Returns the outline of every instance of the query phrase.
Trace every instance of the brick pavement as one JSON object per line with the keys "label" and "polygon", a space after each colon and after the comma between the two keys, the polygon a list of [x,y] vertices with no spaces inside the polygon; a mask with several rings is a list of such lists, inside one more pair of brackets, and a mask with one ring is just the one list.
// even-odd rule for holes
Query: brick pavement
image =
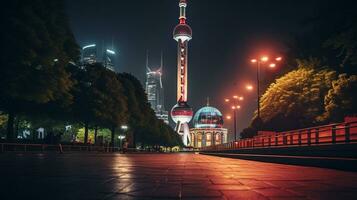
{"label": "brick pavement", "polygon": [[278,200],[290,199],[294,200],[311,199],[315,200],[336,199],[342,200],[357,199],[357,173],[318,168],[267,163],[185,153],[177,154],[105,154],[89,153],[43,154],[7,154],[0,154],[0,199],[91,199],[105,199],[109,200],[120,199],[211,199]]}

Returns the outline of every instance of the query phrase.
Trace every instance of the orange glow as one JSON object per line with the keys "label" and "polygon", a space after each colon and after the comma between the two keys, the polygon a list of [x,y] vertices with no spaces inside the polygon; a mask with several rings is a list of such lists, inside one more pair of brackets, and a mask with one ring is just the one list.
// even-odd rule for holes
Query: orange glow
{"label": "orange glow", "polygon": [[276,66],[276,64],[274,63],[272,63],[268,66],[271,68],[275,68]]}
{"label": "orange glow", "polygon": [[261,57],[261,61],[264,62],[268,61],[270,59],[266,56],[262,56],[264,57]]}
{"label": "orange glow", "polygon": [[226,97],[225,102],[229,102],[231,100],[227,98]]}
{"label": "orange glow", "polygon": [[252,64],[253,63],[256,63],[257,61],[257,59],[251,59]]}
{"label": "orange glow", "polygon": [[250,91],[253,90],[253,86],[251,85],[246,85],[246,89]]}
{"label": "orange glow", "polygon": [[230,107],[234,110],[237,108],[234,106]]}
{"label": "orange glow", "polygon": [[226,119],[230,120],[231,118],[231,116],[229,115],[225,117],[227,118]]}
{"label": "orange glow", "polygon": [[238,105],[237,104],[236,109],[240,109],[241,107],[242,106]]}
{"label": "orange glow", "polygon": [[240,101],[244,100],[244,97],[242,96],[240,97],[239,98]]}
{"label": "orange glow", "polygon": [[234,99],[238,99],[239,97],[236,95],[233,96]]}
{"label": "orange glow", "polygon": [[279,61],[283,60],[282,59],[282,57],[278,57],[274,60]]}

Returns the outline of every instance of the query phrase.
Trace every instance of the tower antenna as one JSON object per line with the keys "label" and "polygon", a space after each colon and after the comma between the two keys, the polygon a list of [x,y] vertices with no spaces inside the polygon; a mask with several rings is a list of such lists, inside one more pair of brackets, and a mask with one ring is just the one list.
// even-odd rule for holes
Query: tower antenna
{"label": "tower antenna", "polygon": [[147,72],[151,72],[151,69],[149,67],[149,52],[150,51],[146,50],[146,70]]}

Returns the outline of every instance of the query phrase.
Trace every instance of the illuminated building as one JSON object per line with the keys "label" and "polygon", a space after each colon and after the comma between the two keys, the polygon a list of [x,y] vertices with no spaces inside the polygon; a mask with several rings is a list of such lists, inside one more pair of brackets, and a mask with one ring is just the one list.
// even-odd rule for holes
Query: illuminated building
{"label": "illuminated building", "polygon": [[203,107],[197,111],[193,119],[194,127],[190,129],[190,136],[191,140],[190,141],[189,146],[197,148],[214,145],[219,144],[226,143],[227,141],[228,132],[226,128],[223,128],[223,117],[220,111],[216,108],[212,107],[207,103],[207,106]]}
{"label": "illuminated building", "polygon": [[115,63],[114,64],[115,58],[115,54],[116,54],[114,50],[109,49],[105,49],[107,50],[103,53],[103,63],[104,67],[105,67],[110,70],[113,71],[115,71],[115,67],[114,69]]}
{"label": "illuminated building", "polygon": [[82,48],[82,63],[85,64],[92,64],[97,62],[97,51],[96,44],[89,44],[91,45],[87,45]]}
{"label": "illuminated building", "polygon": [[160,67],[156,70],[152,70],[149,66],[149,59],[147,55],[146,68],[146,91],[148,99],[149,104],[150,103],[151,107],[155,112],[157,118],[162,120],[167,124],[169,124],[168,117],[168,111],[165,110],[164,103],[164,88],[162,82],[162,77],[163,59],[161,54],[161,63]]}
{"label": "illuminated building", "polygon": [[187,78],[188,66],[188,41],[192,39],[192,31],[190,27],[186,22],[186,8],[187,4],[186,0],[180,0],[179,3],[180,12],[179,23],[174,29],[173,34],[173,39],[177,41],[177,104],[172,108],[171,113],[172,120],[176,123],[175,131],[182,137],[183,144],[187,146],[190,143],[189,130],[188,124],[192,118],[193,114],[192,108],[187,104],[188,86]]}

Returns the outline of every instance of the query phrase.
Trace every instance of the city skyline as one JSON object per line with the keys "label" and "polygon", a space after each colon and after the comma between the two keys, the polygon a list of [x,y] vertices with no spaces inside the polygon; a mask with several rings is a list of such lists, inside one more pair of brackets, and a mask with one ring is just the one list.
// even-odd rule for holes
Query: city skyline
{"label": "city skyline", "polygon": [[[282,40],[292,31],[297,30],[301,21],[313,14],[313,8],[319,1],[306,1],[289,3],[284,1],[277,1],[271,4],[263,2],[257,4],[249,1],[241,1],[237,2],[225,1],[218,4],[213,1],[190,1],[190,8],[187,14],[190,18],[191,27],[196,30],[195,39],[190,45],[191,56],[188,80],[196,83],[189,86],[189,94],[190,104],[196,111],[205,100],[205,96],[210,96],[213,103],[226,115],[228,111],[223,105],[222,98],[229,92],[239,92],[245,89],[239,86],[246,82],[254,81],[254,68],[249,65],[249,56],[253,52],[266,50],[282,52],[286,49]],[[174,106],[176,97],[175,84],[171,82],[176,76],[176,46],[172,41],[171,36],[172,28],[176,25],[178,12],[176,8],[176,1],[157,1],[153,2],[139,1],[133,1],[122,4],[118,1],[107,0],[105,4],[94,1],[67,1],[67,10],[76,39],[81,46],[90,41],[111,41],[114,37],[114,45],[119,51],[119,71],[132,73],[140,79],[144,86],[146,77],[144,69],[147,49],[155,55],[162,51],[167,52],[164,57],[166,66],[163,72],[164,76],[162,81],[166,88],[165,96],[167,107]],[[256,108],[256,96],[249,93],[241,111],[245,115],[238,115],[238,129],[240,130],[249,124]],[[159,58],[152,58],[152,63],[160,63]],[[220,27],[225,27],[225,31],[220,31]],[[288,27],[282,30],[278,27]],[[247,74],[244,78],[240,74]],[[299,8],[305,11],[300,13]],[[253,25],[260,23],[259,27]],[[276,75],[275,71],[270,76]],[[283,14],[286,18],[280,18]],[[93,29],[94,26],[99,28]],[[92,13],[96,13],[93,17]]]}

